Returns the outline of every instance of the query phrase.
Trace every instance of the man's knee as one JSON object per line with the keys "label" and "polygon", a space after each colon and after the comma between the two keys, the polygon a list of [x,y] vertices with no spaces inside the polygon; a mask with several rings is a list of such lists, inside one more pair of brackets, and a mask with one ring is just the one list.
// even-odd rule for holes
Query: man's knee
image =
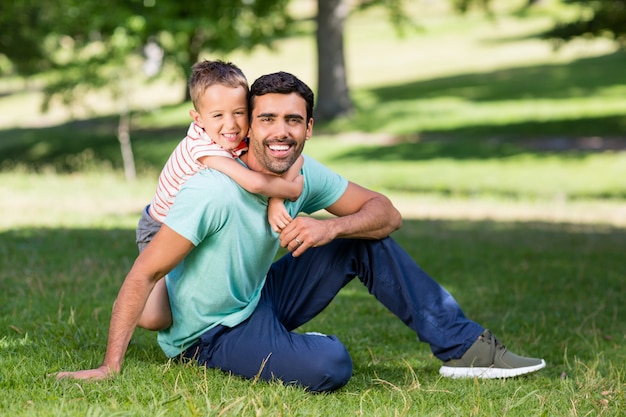
{"label": "man's knee", "polygon": [[333,391],[342,387],[349,381],[352,375],[352,361],[350,356],[344,345],[334,336],[312,336],[315,337],[325,337],[327,341],[326,345],[322,351],[314,358],[310,357],[309,381],[305,384],[310,391],[317,392],[326,392]]}

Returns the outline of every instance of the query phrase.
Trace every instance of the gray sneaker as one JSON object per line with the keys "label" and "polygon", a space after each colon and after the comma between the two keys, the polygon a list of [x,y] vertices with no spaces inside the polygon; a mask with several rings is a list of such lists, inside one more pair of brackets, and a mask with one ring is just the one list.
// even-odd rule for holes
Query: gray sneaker
{"label": "gray sneaker", "polygon": [[476,378],[489,379],[513,377],[537,371],[546,366],[545,360],[541,359],[522,357],[508,351],[504,345],[488,330],[485,330],[478,339],[467,351],[460,359],[447,360],[440,369],[440,375],[453,378]]}

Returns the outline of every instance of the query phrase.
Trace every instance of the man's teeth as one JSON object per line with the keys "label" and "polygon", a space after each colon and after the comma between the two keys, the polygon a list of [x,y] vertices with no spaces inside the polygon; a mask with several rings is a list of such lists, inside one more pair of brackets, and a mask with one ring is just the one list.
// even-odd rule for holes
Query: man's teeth
{"label": "man's teeth", "polygon": [[289,146],[287,145],[271,145],[268,147],[272,150],[277,151],[285,151],[289,149]]}

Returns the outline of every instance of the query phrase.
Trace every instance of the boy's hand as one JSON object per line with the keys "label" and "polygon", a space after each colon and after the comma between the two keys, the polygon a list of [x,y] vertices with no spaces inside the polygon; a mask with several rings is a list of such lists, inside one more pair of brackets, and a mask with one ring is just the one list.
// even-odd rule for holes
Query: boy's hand
{"label": "boy's hand", "polygon": [[270,198],[268,202],[268,220],[271,227],[276,233],[280,233],[283,228],[285,227],[293,220],[287,211],[284,205],[284,200],[279,198]]}

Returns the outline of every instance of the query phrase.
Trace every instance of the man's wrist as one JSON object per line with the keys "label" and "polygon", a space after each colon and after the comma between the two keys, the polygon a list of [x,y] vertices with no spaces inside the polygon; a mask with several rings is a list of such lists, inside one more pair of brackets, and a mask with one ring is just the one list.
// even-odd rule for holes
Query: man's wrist
{"label": "man's wrist", "polygon": [[115,375],[121,373],[121,363],[119,364],[111,364],[104,362],[100,367],[100,368],[105,374],[110,375]]}

